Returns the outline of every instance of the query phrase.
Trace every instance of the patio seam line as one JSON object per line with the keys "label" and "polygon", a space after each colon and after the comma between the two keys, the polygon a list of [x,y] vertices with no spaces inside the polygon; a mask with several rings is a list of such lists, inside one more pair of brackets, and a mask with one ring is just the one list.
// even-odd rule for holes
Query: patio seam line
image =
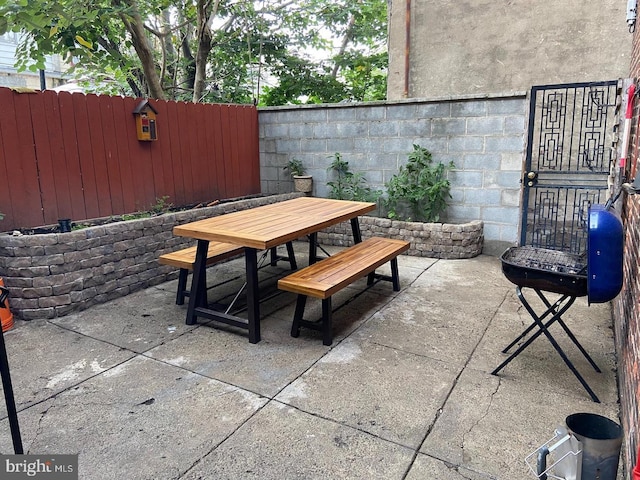
{"label": "patio seam line", "polygon": [[[178,479],[182,478],[186,475],[194,468],[203,461],[206,457],[212,453],[224,443],[228,440],[241,428],[248,422],[253,419],[256,414],[262,410],[269,404],[271,400],[264,396],[260,396],[268,399],[262,406],[258,408],[252,413],[243,421],[227,435],[213,446],[210,450],[205,453],[199,458],[192,463],[185,471],[179,474]],[[241,389],[243,388],[237,387],[235,387]]]}
{"label": "patio seam line", "polygon": [[[83,384],[84,383],[97,377],[103,374],[108,371],[120,366],[125,363],[130,361],[142,355],[135,352],[131,352],[135,354],[134,355],[102,371],[89,376],[59,391],[54,393],[47,397],[25,406],[21,408],[17,406],[17,412],[19,413],[41,404],[49,400],[52,400],[64,393]],[[7,416],[3,417],[0,417],[0,422],[8,418]]]}
{"label": "patio seam line", "polygon": [[372,437],[381,441],[395,445],[414,452],[417,450],[414,447],[386,438],[380,436],[376,434],[358,427],[345,423],[329,417],[326,417],[318,413],[311,412],[306,410],[301,407],[282,402],[281,400],[275,399],[271,399],[268,403],[274,402],[296,410],[305,414],[312,416],[321,420],[330,422],[334,424],[354,430]]}
{"label": "patio seam line", "polygon": [[[131,348],[115,344],[109,341],[97,338],[85,333],[75,330],[64,325],[60,325],[52,322],[53,319],[47,319],[46,322],[62,329],[91,339],[109,345],[119,348],[119,349],[131,352],[137,355],[141,355],[146,353],[153,349],[165,344],[165,340],[157,345],[152,346],[139,352],[131,349]],[[170,342],[196,329],[201,327],[206,324],[197,324],[185,326],[189,329],[178,334],[173,338],[166,339]]]}

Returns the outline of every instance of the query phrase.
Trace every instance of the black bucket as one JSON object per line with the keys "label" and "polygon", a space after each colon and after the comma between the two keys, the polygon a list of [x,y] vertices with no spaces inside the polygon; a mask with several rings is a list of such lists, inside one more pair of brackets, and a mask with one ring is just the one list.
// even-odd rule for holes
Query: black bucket
{"label": "black bucket", "polygon": [[566,423],[568,430],[582,443],[582,471],[581,480],[616,480],[618,467],[619,457],[622,440],[622,428],[615,422],[605,417],[596,414],[586,413],[576,413],[566,417]]}

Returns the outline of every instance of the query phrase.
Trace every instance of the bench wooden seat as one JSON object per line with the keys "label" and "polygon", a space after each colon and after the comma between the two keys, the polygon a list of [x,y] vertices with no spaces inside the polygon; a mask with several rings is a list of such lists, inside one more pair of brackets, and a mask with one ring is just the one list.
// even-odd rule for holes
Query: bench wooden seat
{"label": "bench wooden seat", "polygon": [[[189,295],[189,291],[186,286],[188,273],[194,269],[197,247],[197,245],[180,250],[164,254],[159,256],[159,263],[180,268],[176,299],[176,304],[183,305],[185,297]],[[221,261],[244,253],[244,247],[221,242],[209,241],[206,266],[208,267]],[[292,242],[288,242],[286,245],[288,257],[282,257],[278,256],[276,247],[270,249],[271,256],[270,265],[275,266],[278,260],[286,259],[290,264],[292,271],[297,268]]]}
{"label": "bench wooden seat", "polygon": [[[176,300],[176,304],[180,305],[184,304],[184,299],[189,293],[186,287],[188,273],[194,268],[197,246],[193,246],[180,250],[164,254],[159,256],[159,263],[176,267],[180,269]],[[211,241],[208,248],[206,266],[210,266],[223,260],[238,255],[243,254],[244,248],[237,245]]]}
{"label": "bench wooden seat", "polygon": [[[301,325],[322,332],[324,345],[332,345],[331,296],[360,278],[368,275],[368,285],[372,284],[375,278],[392,281],[394,291],[400,290],[397,260],[397,256],[409,249],[410,243],[405,241],[385,238],[373,237],[356,244],[334,255],[295,272],[279,280],[278,285],[279,289],[299,294],[298,295],[291,332],[292,337],[298,337]],[[322,300],[322,319],[318,322],[314,322],[303,319],[305,305],[308,295]],[[374,270],[387,262],[391,262],[391,276],[376,275]]]}

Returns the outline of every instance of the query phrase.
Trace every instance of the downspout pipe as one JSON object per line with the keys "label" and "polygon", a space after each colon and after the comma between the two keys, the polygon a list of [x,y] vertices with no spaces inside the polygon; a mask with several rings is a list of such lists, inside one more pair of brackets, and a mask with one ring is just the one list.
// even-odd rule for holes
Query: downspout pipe
{"label": "downspout pipe", "polygon": [[405,45],[404,86],[403,97],[408,99],[409,93],[409,83],[410,61],[411,30],[411,0],[406,0],[405,25]]}

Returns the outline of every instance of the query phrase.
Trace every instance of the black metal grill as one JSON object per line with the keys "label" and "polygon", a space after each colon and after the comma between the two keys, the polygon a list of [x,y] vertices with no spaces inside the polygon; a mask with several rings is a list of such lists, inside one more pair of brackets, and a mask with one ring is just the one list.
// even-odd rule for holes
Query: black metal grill
{"label": "black metal grill", "polygon": [[527,246],[508,250],[502,261],[508,261],[515,266],[521,266],[525,268],[541,270],[542,271],[572,275],[585,275],[586,269],[586,259],[585,255],[580,255],[564,252],[533,247]]}
{"label": "black metal grill", "polygon": [[[605,302],[614,298],[619,292],[622,285],[622,253],[623,249],[622,222],[616,213],[601,205],[594,205],[589,208],[587,251],[583,254],[579,254],[531,246],[511,247],[501,256],[503,272],[509,281],[517,285],[516,292],[520,301],[532,318],[534,322],[528,327],[501,352],[506,353],[519,342],[524,342],[498,367],[491,373],[496,375],[540,335],[544,335],[549,341],[594,401],[599,403],[599,399],[566,355],[549,331],[549,327],[557,322],[595,370],[600,373],[599,368],[561,318],[578,297],[589,295],[589,302]],[[543,312],[537,313],[523,294],[524,287],[532,288],[543,303]],[[561,295],[556,301],[552,302],[545,295],[545,291]]]}
{"label": "black metal grill", "polygon": [[578,297],[587,295],[587,267],[586,256],[529,246],[509,248],[502,256],[502,268],[505,275],[511,282],[521,287],[528,287]]}

